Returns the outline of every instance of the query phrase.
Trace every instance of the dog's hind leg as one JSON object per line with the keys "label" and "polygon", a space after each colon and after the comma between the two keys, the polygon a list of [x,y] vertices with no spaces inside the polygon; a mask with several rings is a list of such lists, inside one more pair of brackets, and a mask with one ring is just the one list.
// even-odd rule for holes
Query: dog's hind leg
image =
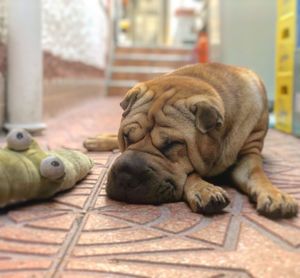
{"label": "dog's hind leg", "polygon": [[83,143],[83,145],[87,150],[92,151],[111,151],[119,148],[118,142],[118,138],[116,134],[102,134],[95,137],[91,137],[86,139]]}
{"label": "dog's hind leg", "polygon": [[257,203],[256,207],[259,212],[264,215],[273,218],[289,217],[297,215],[298,206],[293,197],[281,191],[273,185],[264,172],[262,164],[262,159],[260,155],[256,154],[248,154],[241,157],[232,170],[230,174],[236,186],[242,191],[248,195],[250,199]]}
{"label": "dog's hind leg", "polygon": [[220,187],[214,185],[203,180],[196,174],[192,174],[188,176],[186,183],[184,187],[184,198],[191,208],[193,212],[201,213],[206,214],[211,214],[219,212],[229,204],[229,198],[225,190]]}

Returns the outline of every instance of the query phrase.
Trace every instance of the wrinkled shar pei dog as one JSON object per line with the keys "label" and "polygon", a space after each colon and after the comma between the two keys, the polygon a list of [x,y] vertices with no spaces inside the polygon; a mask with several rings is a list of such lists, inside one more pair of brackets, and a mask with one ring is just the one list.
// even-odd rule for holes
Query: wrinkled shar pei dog
{"label": "wrinkled shar pei dog", "polygon": [[231,202],[225,190],[209,182],[210,178],[224,174],[231,178],[232,184],[248,196],[256,205],[258,212],[269,217],[290,217],[297,214],[297,203],[292,197],[276,188],[270,181],[263,170],[261,153],[268,126],[268,105],[265,88],[261,80],[255,73],[248,69],[214,63],[185,66],[155,79],[138,84],[128,91],[121,105],[124,111],[119,130],[118,136],[101,136],[87,139],[84,144],[88,150],[105,150],[119,146],[122,152],[113,165],[108,175],[107,193],[110,198],[130,203],[155,204],[185,200],[193,211],[205,214],[218,213]]}

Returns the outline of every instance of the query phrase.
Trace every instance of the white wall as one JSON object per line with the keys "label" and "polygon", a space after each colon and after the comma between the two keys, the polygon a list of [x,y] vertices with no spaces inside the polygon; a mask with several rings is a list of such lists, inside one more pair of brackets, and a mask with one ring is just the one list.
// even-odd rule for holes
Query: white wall
{"label": "white wall", "polygon": [[268,93],[269,99],[273,101],[275,90],[275,43],[276,21],[276,0],[220,0],[220,47],[213,46],[213,51],[212,56],[217,58],[220,62],[248,67],[254,70],[261,76],[265,83]]}
{"label": "white wall", "polygon": [[[103,5],[107,5],[107,0],[42,0],[42,38],[43,49],[52,53],[66,60],[82,62],[91,65],[102,68],[105,66],[106,44],[108,24],[106,16],[99,2],[103,1]],[[7,31],[6,5],[7,0],[0,0],[0,42],[4,42]]]}
{"label": "white wall", "polygon": [[100,4],[100,0],[42,0],[43,8],[43,48],[48,51],[67,60],[81,62],[98,67],[103,68],[105,65],[107,30],[107,18]]}

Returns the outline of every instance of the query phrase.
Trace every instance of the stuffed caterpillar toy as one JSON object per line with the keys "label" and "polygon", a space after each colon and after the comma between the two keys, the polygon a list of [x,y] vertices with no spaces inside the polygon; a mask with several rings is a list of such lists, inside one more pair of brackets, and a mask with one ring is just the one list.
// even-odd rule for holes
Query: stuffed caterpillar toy
{"label": "stuffed caterpillar toy", "polygon": [[7,146],[0,150],[0,208],[12,204],[29,200],[40,199],[46,199],[61,191],[69,189],[86,176],[93,166],[93,162],[85,155],[77,151],[66,150],[52,151],[46,152],[41,149],[38,144],[26,130],[12,130],[7,137]]}

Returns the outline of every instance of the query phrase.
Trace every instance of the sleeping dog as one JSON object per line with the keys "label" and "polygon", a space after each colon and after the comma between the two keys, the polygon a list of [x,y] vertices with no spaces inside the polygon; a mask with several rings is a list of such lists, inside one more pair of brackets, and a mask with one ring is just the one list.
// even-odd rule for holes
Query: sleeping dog
{"label": "sleeping dog", "polygon": [[270,181],[263,170],[261,153],[268,126],[268,105],[264,85],[257,75],[248,69],[212,63],[186,66],[157,78],[137,85],[128,91],[121,105],[124,111],[121,122],[118,137],[102,136],[88,139],[84,145],[91,150],[103,150],[119,146],[122,152],[109,172],[107,191],[108,196],[114,199],[131,203],[156,204],[185,200],[194,212],[205,213],[217,213],[229,204],[228,194],[221,188],[207,181],[207,179],[225,173],[230,176],[234,185],[256,203],[257,210],[262,214],[272,217],[289,217],[297,214],[297,203],[292,197],[276,188]]}

